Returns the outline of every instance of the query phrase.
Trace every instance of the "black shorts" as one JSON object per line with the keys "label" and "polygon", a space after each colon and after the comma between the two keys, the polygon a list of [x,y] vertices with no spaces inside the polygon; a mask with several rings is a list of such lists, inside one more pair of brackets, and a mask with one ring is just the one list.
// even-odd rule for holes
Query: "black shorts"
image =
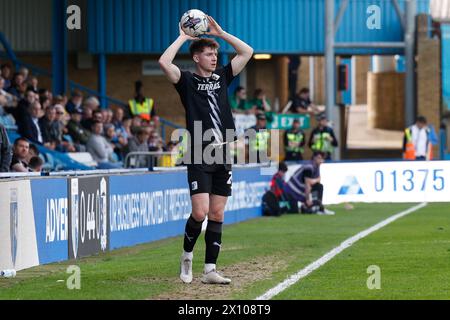
{"label": "black shorts", "polygon": [[188,181],[191,196],[196,194],[205,193],[227,197],[231,196],[232,188],[232,173],[231,166],[214,164],[215,165],[188,165]]}

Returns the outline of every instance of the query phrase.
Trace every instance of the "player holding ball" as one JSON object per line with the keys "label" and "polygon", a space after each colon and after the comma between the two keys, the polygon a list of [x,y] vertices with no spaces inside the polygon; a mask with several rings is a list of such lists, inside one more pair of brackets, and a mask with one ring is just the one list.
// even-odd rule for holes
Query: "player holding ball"
{"label": "player holding ball", "polygon": [[[253,54],[253,49],[248,45],[236,37],[224,31],[214,19],[198,10],[189,10],[182,18],[180,24],[180,35],[166,50],[159,60],[160,66],[171,83],[173,83],[180,97],[186,112],[186,126],[191,138],[190,149],[190,158],[187,165],[188,169],[188,180],[192,204],[192,213],[186,224],[180,275],[180,279],[187,284],[192,282],[192,271],[193,251],[196,241],[201,233],[203,221],[208,217],[205,239],[206,248],[204,272],[201,282],[209,284],[229,284],[231,280],[220,275],[215,268],[222,242],[222,225],[224,221],[224,211],[227,199],[231,194],[231,164],[226,158],[226,149],[227,137],[226,130],[236,130],[228,100],[227,88],[235,77],[243,70]],[[229,64],[217,69],[219,44],[213,38],[196,38],[191,35],[205,34],[222,39],[231,45],[236,51],[236,55]],[[176,55],[184,43],[191,40],[190,53],[195,65],[195,73],[180,70],[173,62]],[[218,154],[223,161],[216,161],[212,163],[203,159],[203,150],[213,148],[216,160]],[[194,136],[194,121],[196,126],[201,123],[201,136]],[[213,141],[203,142],[204,133],[209,131]],[[206,20],[209,27],[209,32],[201,31],[205,26]],[[194,152],[199,153],[200,149],[200,162]]]}

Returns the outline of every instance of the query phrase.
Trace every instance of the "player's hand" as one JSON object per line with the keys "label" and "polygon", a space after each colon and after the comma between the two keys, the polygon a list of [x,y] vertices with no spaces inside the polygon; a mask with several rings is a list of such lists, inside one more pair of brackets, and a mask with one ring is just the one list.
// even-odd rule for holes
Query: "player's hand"
{"label": "player's hand", "polygon": [[312,207],[313,204],[311,200],[307,199],[309,200],[305,200],[307,201],[305,202],[308,207]]}
{"label": "player's hand", "polygon": [[207,35],[216,36],[220,36],[224,34],[224,32],[222,28],[220,26],[212,17],[208,15],[207,18],[208,18],[209,26],[209,32],[206,32]]}
{"label": "player's hand", "polygon": [[186,40],[196,40],[196,38],[188,35],[185,33],[181,27],[181,23],[179,23],[179,27],[180,37],[184,38]]}

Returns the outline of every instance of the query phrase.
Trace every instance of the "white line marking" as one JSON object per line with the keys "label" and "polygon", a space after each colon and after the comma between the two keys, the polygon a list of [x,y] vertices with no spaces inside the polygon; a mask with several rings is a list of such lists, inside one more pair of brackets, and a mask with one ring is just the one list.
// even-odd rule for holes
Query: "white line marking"
{"label": "white line marking", "polygon": [[427,206],[427,203],[422,203],[418,205],[392,216],[346,240],[337,247],[333,249],[317,260],[307,266],[303,269],[288,278],[262,295],[256,298],[256,300],[269,300],[311,273],[329,261],[344,250],[351,246],[359,240],[380,229],[394,221],[401,218],[426,206]]}

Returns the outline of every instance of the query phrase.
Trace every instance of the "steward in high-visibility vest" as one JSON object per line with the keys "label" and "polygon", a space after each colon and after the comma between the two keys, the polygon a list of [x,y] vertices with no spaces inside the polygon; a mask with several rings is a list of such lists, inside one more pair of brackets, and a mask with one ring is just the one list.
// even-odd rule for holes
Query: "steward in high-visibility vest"
{"label": "steward in high-visibility vest", "polygon": [[[255,130],[255,139],[249,139],[249,152],[257,155],[257,163],[261,163],[264,158],[268,158],[268,153],[270,134],[266,127],[266,119],[264,114],[259,114],[257,117],[257,124],[249,129]],[[263,154],[266,156],[262,159]]]}
{"label": "steward in high-visibility vest", "polygon": [[319,119],[319,125],[312,132],[309,141],[309,146],[312,150],[314,152],[318,151],[322,152],[326,154],[326,160],[331,160],[331,155],[334,150],[334,148],[338,146],[338,142],[335,136],[334,132],[332,128],[328,126],[328,120],[323,114]]}
{"label": "steward in high-visibility vest", "polygon": [[134,99],[129,100],[129,111],[131,116],[138,116],[142,119],[150,122],[152,117],[155,116],[154,104],[154,100],[150,98],[146,98],[142,93],[142,82],[138,80],[135,84],[136,91],[136,95]]}
{"label": "steward in high-visibility vest", "polygon": [[415,124],[405,129],[404,133],[403,148],[403,159],[408,160],[432,160],[432,144],[430,140],[430,135],[431,131],[427,124],[425,117],[418,117]]}
{"label": "steward in high-visibility vest", "polygon": [[300,128],[300,123],[298,119],[295,119],[293,125],[292,129],[286,131],[284,137],[285,155],[285,161],[300,161],[304,159],[302,155],[304,151],[305,140],[305,136],[304,132]]}
{"label": "steward in high-visibility vest", "polygon": [[143,120],[150,121],[152,116],[152,112],[154,115],[154,100],[150,98],[146,98],[141,102],[135,99],[129,101],[130,114],[133,116],[140,116]]}

